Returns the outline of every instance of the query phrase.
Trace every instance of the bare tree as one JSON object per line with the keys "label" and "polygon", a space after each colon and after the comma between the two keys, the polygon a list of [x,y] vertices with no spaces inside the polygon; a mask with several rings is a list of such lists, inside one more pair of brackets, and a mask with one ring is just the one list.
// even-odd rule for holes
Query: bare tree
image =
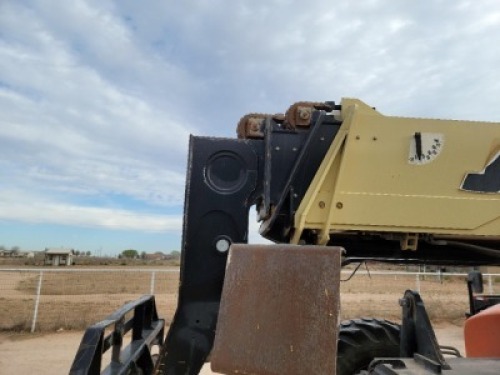
{"label": "bare tree", "polygon": [[11,256],[13,256],[14,257],[19,255],[20,251],[20,247],[18,246],[13,246],[12,248],[11,246],[10,252]]}

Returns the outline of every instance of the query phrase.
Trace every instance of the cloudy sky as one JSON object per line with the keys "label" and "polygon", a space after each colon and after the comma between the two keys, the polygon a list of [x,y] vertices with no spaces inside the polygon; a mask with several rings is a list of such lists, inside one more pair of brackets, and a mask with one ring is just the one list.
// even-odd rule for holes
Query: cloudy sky
{"label": "cloudy sky", "polygon": [[[189,134],[234,137],[237,120],[247,112],[281,113],[293,102],[301,100],[340,100],[342,96],[358,97],[386,114],[410,116],[500,121],[500,3],[496,1],[411,1],[407,0],[327,1],[245,0],[239,1],[105,0],[0,0],[0,245],[34,250],[62,246],[103,254],[115,254],[129,247],[149,252],[179,250],[188,140]],[[254,223],[251,238],[257,238]]]}

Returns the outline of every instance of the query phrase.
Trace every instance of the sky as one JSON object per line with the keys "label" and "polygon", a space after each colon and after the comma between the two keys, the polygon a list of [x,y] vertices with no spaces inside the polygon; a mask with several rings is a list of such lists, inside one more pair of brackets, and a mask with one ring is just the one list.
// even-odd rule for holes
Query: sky
{"label": "sky", "polygon": [[[244,0],[240,1],[106,0],[0,0],[0,246],[42,251],[45,247],[67,247],[102,255],[115,255],[128,247],[148,252],[180,250],[187,151],[189,134],[234,137],[238,118],[249,112],[281,113],[296,101],[339,101],[343,97],[357,97],[388,115],[500,121],[500,1],[403,0],[329,1]],[[259,242],[256,220],[251,218],[250,242]]]}

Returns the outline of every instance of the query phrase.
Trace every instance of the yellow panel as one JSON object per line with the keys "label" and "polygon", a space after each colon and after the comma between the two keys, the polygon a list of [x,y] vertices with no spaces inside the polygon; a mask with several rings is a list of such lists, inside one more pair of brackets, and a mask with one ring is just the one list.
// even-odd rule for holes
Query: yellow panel
{"label": "yellow panel", "polygon": [[[347,127],[347,136],[342,151],[340,164],[329,161],[329,167],[318,170],[319,177],[315,178],[297,213],[302,216],[302,227],[323,230],[364,230],[401,232],[440,233],[466,235],[500,235],[500,194],[487,194],[461,190],[461,185],[467,173],[477,173],[482,171],[500,149],[500,124],[495,123],[391,117],[383,116],[360,101],[350,99],[342,101],[342,112],[352,110],[353,114]],[[416,148],[416,133],[420,133],[421,140],[427,159],[411,158]],[[302,232],[299,225],[297,232]]]}

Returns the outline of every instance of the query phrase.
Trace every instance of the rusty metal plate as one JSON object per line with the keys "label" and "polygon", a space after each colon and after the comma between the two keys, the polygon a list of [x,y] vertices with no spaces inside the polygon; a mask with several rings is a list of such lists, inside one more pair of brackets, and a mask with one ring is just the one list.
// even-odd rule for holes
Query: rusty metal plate
{"label": "rusty metal plate", "polygon": [[232,245],[229,254],[213,351],[211,357],[212,369],[217,372],[232,374],[292,375],[297,374],[335,375],[337,340],[337,330],[340,304],[339,295],[340,259],[342,248],[313,246],[271,245]]}

